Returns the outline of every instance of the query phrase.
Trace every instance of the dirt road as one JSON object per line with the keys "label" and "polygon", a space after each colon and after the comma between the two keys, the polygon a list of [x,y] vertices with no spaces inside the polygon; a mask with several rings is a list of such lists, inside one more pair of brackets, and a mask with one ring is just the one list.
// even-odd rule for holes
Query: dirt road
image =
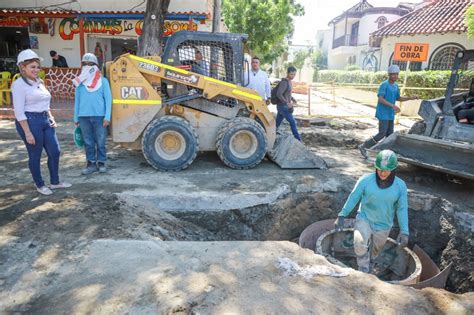
{"label": "dirt road", "polygon": [[[254,170],[236,171],[224,167],[215,154],[201,154],[189,169],[179,173],[160,173],[151,168],[139,152],[128,151],[109,143],[109,170],[107,174],[79,175],[84,163],[84,153],[72,144],[72,124],[62,122],[58,129],[61,146],[61,177],[74,185],[71,189],[56,192],[48,197],[38,195],[34,189],[28,169],[26,151],[11,122],[0,122],[0,308],[3,312],[54,313],[127,313],[253,313],[370,313],[381,312],[399,314],[415,311],[422,313],[470,313],[474,311],[474,294],[457,295],[437,290],[418,291],[386,284],[356,272],[345,278],[319,277],[309,280],[287,277],[274,265],[278,257],[286,256],[302,264],[328,265],[324,259],[287,242],[208,242],[228,240],[291,240],[298,236],[304,227],[317,220],[334,217],[358,177],[372,169],[371,163],[361,160],[354,146],[374,131],[374,123],[335,120],[323,126],[302,129],[304,142],[327,160],[331,170],[282,170],[266,160]],[[438,264],[443,264],[457,258],[453,282],[464,292],[472,290],[472,232],[462,237],[461,224],[468,224],[474,211],[473,183],[404,165],[398,171],[412,191],[413,210],[410,219],[420,224],[433,224],[413,234],[433,253]],[[443,230],[440,235],[433,235],[433,229]],[[47,169],[43,164],[43,174],[48,180]],[[441,218],[451,213],[445,224]],[[463,249],[468,253],[454,252]]]}

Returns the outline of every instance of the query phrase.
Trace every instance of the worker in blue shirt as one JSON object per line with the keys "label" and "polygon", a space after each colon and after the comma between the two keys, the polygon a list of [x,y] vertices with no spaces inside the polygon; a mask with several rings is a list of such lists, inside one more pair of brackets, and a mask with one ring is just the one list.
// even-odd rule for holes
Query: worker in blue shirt
{"label": "worker in blue shirt", "polygon": [[390,150],[383,150],[377,154],[375,165],[376,170],[374,173],[366,174],[359,179],[339,214],[335,224],[336,231],[342,231],[344,224],[344,220],[352,211],[355,206],[360,202],[354,227],[354,250],[356,255],[359,271],[366,272],[371,272],[373,262],[383,248],[392,227],[395,213],[396,213],[400,230],[397,240],[398,244],[404,247],[408,244],[409,231],[408,222],[408,212],[407,189],[405,182],[401,179],[395,176],[395,170],[398,164],[396,154]]}
{"label": "worker in blue shirt", "polygon": [[377,95],[378,96],[378,100],[375,117],[380,121],[378,126],[379,130],[377,134],[367,140],[359,146],[359,150],[366,160],[367,158],[366,149],[372,147],[385,137],[387,137],[394,132],[394,125],[395,113],[400,112],[400,108],[396,105],[396,101],[405,101],[417,99],[417,97],[404,97],[400,96],[400,92],[397,82],[400,70],[397,65],[391,65],[388,69],[388,79],[380,84]]}
{"label": "worker in blue shirt", "polygon": [[87,164],[81,173],[87,175],[95,172],[106,173],[106,139],[107,133],[106,129],[109,124],[111,119],[112,97],[109,83],[107,79],[103,77],[99,68],[99,63],[97,57],[91,53],[85,53],[82,59],[81,75],[73,79],[73,83],[76,87],[75,97],[74,120],[76,127],[80,126],[84,142]]}

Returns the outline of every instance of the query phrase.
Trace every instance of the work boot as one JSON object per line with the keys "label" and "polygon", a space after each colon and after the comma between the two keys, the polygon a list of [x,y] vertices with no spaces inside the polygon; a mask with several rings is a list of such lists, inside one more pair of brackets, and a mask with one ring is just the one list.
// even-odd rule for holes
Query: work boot
{"label": "work boot", "polygon": [[107,170],[104,162],[98,162],[98,169],[99,173],[105,173]]}
{"label": "work boot", "polygon": [[88,175],[93,173],[97,171],[99,171],[98,170],[97,166],[95,162],[87,161],[87,165],[86,166],[81,172],[82,175]]}
{"label": "work boot", "polygon": [[358,146],[358,148],[362,156],[366,159],[368,158],[366,149],[369,148],[370,148],[376,144],[378,143],[372,138],[367,139],[365,142]]}
{"label": "work boot", "polygon": [[370,256],[368,252],[366,252],[366,253],[360,256],[356,255],[357,264],[358,266],[358,270],[365,273],[369,273],[370,271]]}

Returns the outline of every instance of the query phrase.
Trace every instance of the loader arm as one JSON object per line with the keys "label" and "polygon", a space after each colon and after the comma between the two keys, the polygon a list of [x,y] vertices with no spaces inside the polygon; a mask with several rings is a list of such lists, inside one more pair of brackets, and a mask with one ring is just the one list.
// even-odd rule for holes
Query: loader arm
{"label": "loader arm", "polygon": [[[152,90],[148,98],[144,103],[151,104],[151,113],[147,117],[140,120],[142,127],[139,133],[134,132],[132,138],[127,141],[135,141],[140,135],[148,123],[161,108],[163,106],[176,104],[180,100],[183,104],[187,100],[201,97],[211,101],[218,96],[223,96],[235,99],[243,103],[250,114],[250,118],[258,120],[264,127],[267,137],[269,149],[273,148],[276,136],[276,126],[274,117],[268,109],[262,98],[253,90],[239,86],[235,84],[223,81],[159,62],[157,57],[149,58],[145,58],[129,54],[125,54],[113,63],[110,73],[112,85],[113,101],[114,105],[122,104],[147,106],[144,104],[140,104],[140,100],[133,102],[123,98],[123,94],[114,85],[120,75],[134,74],[132,79],[134,83],[138,81],[140,85],[147,86],[148,90]],[[186,86],[196,92],[180,96],[178,98],[162,99],[152,86],[154,81],[155,86],[162,80],[173,82]],[[119,70],[113,68],[122,65],[126,65],[127,69]],[[136,76],[137,72],[142,74],[142,79]],[[124,82],[131,81],[126,78],[122,78]],[[143,119],[149,119],[145,124]],[[121,142],[120,139],[116,142]]]}

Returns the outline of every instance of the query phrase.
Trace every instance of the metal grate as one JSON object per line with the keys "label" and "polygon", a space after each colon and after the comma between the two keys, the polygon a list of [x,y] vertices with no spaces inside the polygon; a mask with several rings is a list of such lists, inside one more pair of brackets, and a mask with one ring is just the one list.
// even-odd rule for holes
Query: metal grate
{"label": "metal grate", "polygon": [[187,65],[191,66],[191,71],[220,80],[228,82],[235,82],[234,77],[234,64],[232,47],[228,44],[220,42],[195,40],[186,40],[178,46],[178,54],[181,65]]}
{"label": "metal grate", "polygon": [[457,52],[460,51],[460,48],[455,46],[450,46],[442,49],[434,56],[430,66],[431,71],[432,70],[450,70],[453,65]]}

